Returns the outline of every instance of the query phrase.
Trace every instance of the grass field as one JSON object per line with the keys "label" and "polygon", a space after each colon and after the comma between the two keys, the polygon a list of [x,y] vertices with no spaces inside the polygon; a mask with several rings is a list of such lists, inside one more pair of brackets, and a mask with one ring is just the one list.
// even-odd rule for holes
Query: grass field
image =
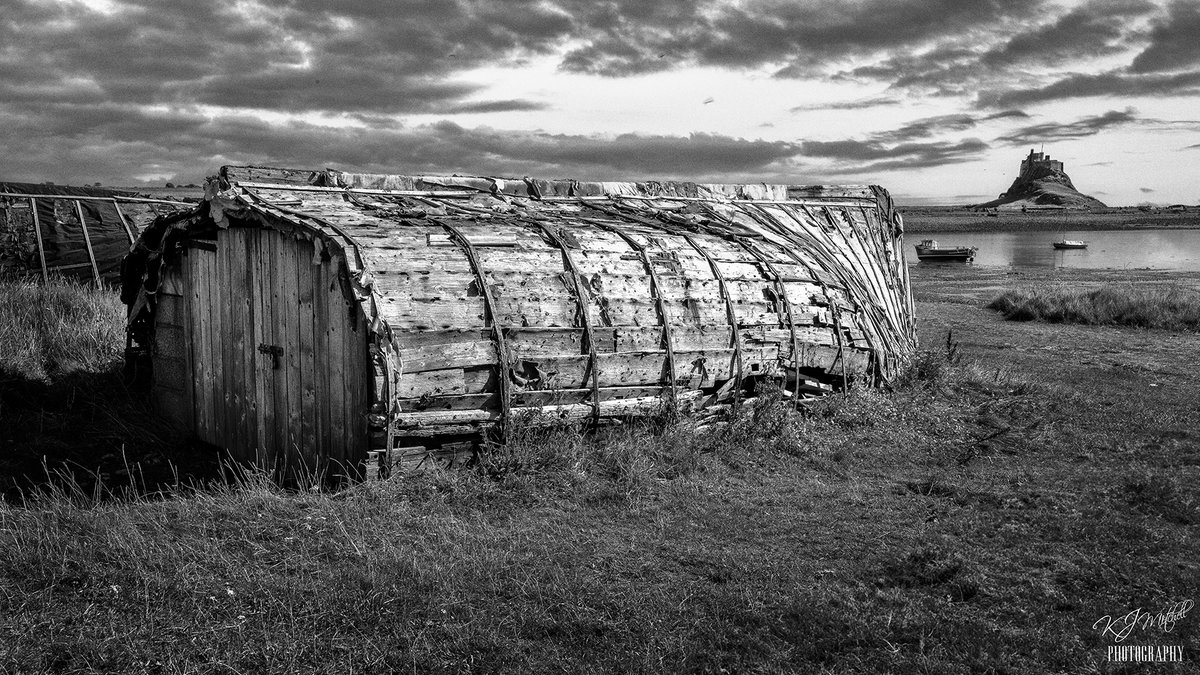
{"label": "grass field", "polygon": [[[794,413],[767,392],[721,425],[699,428],[694,421],[661,419],[587,435],[573,429],[523,430],[473,471],[442,472],[361,485],[340,493],[284,492],[253,474],[235,483],[100,497],[53,480],[0,512],[0,672],[720,672],[1081,673],[1143,671],[1105,661],[1113,639],[1092,626],[1140,607],[1153,615],[1195,597],[1200,547],[1200,412],[1194,404],[1200,336],[1191,332],[1005,320],[984,305],[1014,285],[1047,282],[1088,288],[1114,282],[1110,275],[1015,279],[985,270],[916,270],[914,274],[923,351],[903,381],[886,391],[857,390]],[[1183,645],[1188,663],[1152,665],[1153,673],[1194,673],[1200,611],[1172,625],[1139,627],[1124,644]],[[72,423],[88,409],[145,405],[131,392],[79,389],[60,423]],[[5,416],[33,405],[5,397]]]}

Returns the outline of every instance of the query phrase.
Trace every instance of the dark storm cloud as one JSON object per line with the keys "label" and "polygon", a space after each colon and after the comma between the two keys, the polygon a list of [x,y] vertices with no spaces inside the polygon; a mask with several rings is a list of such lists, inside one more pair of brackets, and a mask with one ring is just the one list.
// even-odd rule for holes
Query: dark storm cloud
{"label": "dark storm cloud", "polygon": [[1100,115],[1085,117],[1072,122],[1064,123],[1051,122],[1027,126],[997,138],[997,141],[1015,145],[1024,145],[1029,143],[1077,138],[1091,136],[1110,128],[1128,125],[1141,121],[1135,109],[1127,108],[1122,111],[1111,110]]}
{"label": "dark storm cloud", "polygon": [[987,115],[951,114],[918,119],[907,123],[895,129],[877,132],[871,135],[871,140],[878,143],[891,144],[943,135],[947,133],[959,132],[974,128],[981,122],[999,119],[1018,118],[1029,118],[1028,114],[1018,110],[1009,110]]}
{"label": "dark storm cloud", "polygon": [[[1109,0],[1089,4],[1065,15],[1056,24],[1014,38],[1003,47],[984,55],[982,63],[1005,65],[1030,60],[1046,63],[1103,55],[1134,44],[1146,44],[1127,66],[1099,73],[1072,73],[1026,87],[1010,87],[981,91],[975,101],[980,106],[1022,105],[1072,98],[1103,96],[1186,96],[1200,93],[1200,8],[1193,0],[1178,0],[1169,6],[1165,15],[1153,16],[1152,7],[1135,0]],[[1152,16],[1151,27],[1140,34],[1130,21],[1139,16]],[[1070,37],[1071,30],[1078,34]]]}
{"label": "dark storm cloud", "polygon": [[917,88],[929,90],[939,93],[951,93],[958,90],[971,87],[978,77],[978,50],[972,45],[961,45],[953,39],[924,50],[903,50],[882,60],[846,71],[837,72],[832,76],[834,80],[857,81],[873,81],[887,83],[894,89]]}
{"label": "dark storm cloud", "polygon": [[1006,110],[981,117],[980,120],[989,120],[1015,118],[1027,118],[1031,116],[1027,113],[1020,110]]}
{"label": "dark storm cloud", "polygon": [[922,138],[927,138],[939,133],[967,130],[977,125],[977,119],[967,114],[952,114],[921,119],[908,123],[894,130],[879,133],[875,135],[876,140],[893,143]]}
{"label": "dark storm cloud", "polygon": [[897,97],[880,96],[871,98],[848,101],[801,105],[790,108],[789,112],[801,112],[835,110],[854,110],[875,108],[885,106],[899,105],[902,101]]}
{"label": "dark storm cloud", "polygon": [[91,12],[77,6],[16,1],[0,25],[0,101],[23,102],[198,104],[293,111],[436,112],[467,106],[474,112],[537,108],[535,103],[484,104],[463,102],[479,86],[448,82],[448,77],[461,70],[551,51],[574,29],[572,19],[553,5],[533,0],[470,2],[465,0],[334,3],[305,0],[287,3],[198,3],[179,0],[115,0],[111,14]]}
{"label": "dark storm cloud", "polygon": [[[95,109],[78,114],[105,117],[94,133],[67,135],[42,131],[27,120],[22,122],[24,132],[0,138],[0,156],[26,156],[22,174],[4,176],[13,180],[52,180],[67,184],[106,182],[138,174],[162,175],[178,181],[197,182],[223,164],[270,164],[305,168],[336,167],[401,173],[456,172],[604,179],[679,178],[699,180],[754,180],[787,172],[799,150],[798,144],[703,134],[680,136],[626,134],[612,138],[464,127],[447,121],[412,127],[328,127],[299,122],[269,123],[251,115],[229,115],[213,118],[185,113],[175,118],[149,116],[134,109]],[[148,164],[143,157],[163,158]]]}
{"label": "dark storm cloud", "polygon": [[456,104],[443,111],[447,114],[468,113],[479,113],[546,110],[551,107],[547,104],[533,101],[514,99],[504,100],[482,101]]}
{"label": "dark storm cloud", "polygon": [[1074,59],[1095,57],[1114,53],[1123,49],[1130,18],[1147,14],[1157,8],[1144,0],[1096,0],[1074,9],[1048,25],[1036,26],[985,52],[980,58],[981,63],[990,67],[1005,67],[1017,64],[1025,65],[1036,64],[1053,65]]}
{"label": "dark storm cloud", "polygon": [[1043,86],[1024,89],[997,90],[979,93],[975,103],[981,107],[1024,105],[1062,99],[1111,95],[1132,97],[1145,96],[1195,95],[1200,92],[1200,71],[1171,74],[1158,74],[1136,75],[1116,71],[1097,74],[1077,74],[1068,76]]}
{"label": "dark storm cloud", "polygon": [[1171,5],[1168,17],[1156,22],[1149,35],[1150,45],[1134,59],[1129,70],[1136,73],[1144,73],[1180,70],[1200,65],[1200,6],[1193,0],[1177,0]]}
{"label": "dark storm cloud", "polygon": [[968,139],[956,142],[905,143],[891,146],[875,140],[809,141],[801,144],[802,156],[837,160],[838,165],[835,174],[855,174],[902,168],[923,168],[970,161],[978,158],[979,154],[989,147],[986,143],[978,139]]}
{"label": "dark storm cloud", "polygon": [[785,63],[778,76],[795,77],[817,73],[821,66],[852,56],[917,44],[951,33],[962,34],[988,30],[990,25],[1016,17],[1028,18],[1043,0],[869,0],[853,3],[831,3],[820,0],[756,0],[735,4],[704,3],[685,1],[650,3],[639,0],[616,0],[607,2],[584,2],[572,12],[586,29],[587,44],[570,52],[562,65],[567,70],[613,76],[659,71],[681,64],[740,67]]}
{"label": "dark storm cloud", "polygon": [[[1050,6],[1031,14],[1012,13],[1012,21],[966,35],[951,33],[923,44],[918,43],[874,62],[833,74],[835,79],[887,83],[894,92],[904,90],[943,96],[976,95],[979,105],[1018,105],[1063,97],[1126,93],[1133,95],[1174,91],[1175,83],[1167,77],[1135,77],[1139,73],[1158,69],[1149,64],[1170,63],[1177,68],[1200,61],[1200,49],[1191,38],[1197,33],[1192,3],[1178,3],[1165,18],[1158,6],[1146,0],[1094,0],[1055,17]],[[1046,69],[1066,66],[1085,67],[1090,61],[1138,47],[1148,41],[1150,45],[1134,62],[1138,66],[1116,69],[1102,76],[1075,73],[1046,76]],[[1143,30],[1140,19],[1157,17],[1157,23],[1148,33]]]}

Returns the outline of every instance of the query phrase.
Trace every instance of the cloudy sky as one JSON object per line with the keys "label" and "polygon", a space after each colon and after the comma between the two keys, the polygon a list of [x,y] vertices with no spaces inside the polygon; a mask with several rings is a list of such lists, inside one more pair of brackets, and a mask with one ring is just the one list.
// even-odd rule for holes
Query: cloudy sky
{"label": "cloudy sky", "polygon": [[199,181],[225,163],[417,173],[445,172],[583,179],[689,179],[705,182],[878,183],[905,202],[956,204],[993,198],[1013,181],[1020,158],[1035,146],[1063,161],[1077,188],[1111,204],[1200,202],[1200,2],[1193,0],[301,0],[270,2],[252,0],[0,0],[0,180],[118,185]]}

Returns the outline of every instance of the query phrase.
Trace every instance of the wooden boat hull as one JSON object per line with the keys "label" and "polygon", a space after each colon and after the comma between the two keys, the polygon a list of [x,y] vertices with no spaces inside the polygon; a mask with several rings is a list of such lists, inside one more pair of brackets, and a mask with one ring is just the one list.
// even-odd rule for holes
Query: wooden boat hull
{"label": "wooden boat hull", "polygon": [[1054,242],[1052,246],[1056,249],[1061,250],[1084,249],[1088,246],[1086,242],[1076,242],[1064,241],[1062,242]]}
{"label": "wooden boat hull", "polygon": [[255,462],[287,476],[313,466],[352,475],[364,470],[468,461],[485,437],[526,425],[598,422],[737,401],[759,382],[774,382],[795,401],[865,382],[883,383],[900,375],[916,347],[915,322],[902,238],[903,222],[884,189],[867,186],[749,186],[684,183],[599,183],[462,176],[415,176],[226,166],[206,186],[206,201],[193,210],[155,220],[126,262],[132,361],[146,363],[157,408],[237,461]]}

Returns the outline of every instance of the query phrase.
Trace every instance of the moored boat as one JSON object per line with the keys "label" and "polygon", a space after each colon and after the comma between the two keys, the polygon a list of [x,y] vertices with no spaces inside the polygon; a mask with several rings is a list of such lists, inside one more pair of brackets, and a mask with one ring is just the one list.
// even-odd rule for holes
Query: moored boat
{"label": "moored boat", "polygon": [[937,240],[924,240],[915,246],[918,259],[922,261],[939,261],[972,262],[977,251],[976,247],[967,246],[947,247],[941,247]]}
{"label": "moored boat", "polygon": [[1055,241],[1052,246],[1056,249],[1086,249],[1088,245],[1087,242],[1078,240],[1067,240]]}

